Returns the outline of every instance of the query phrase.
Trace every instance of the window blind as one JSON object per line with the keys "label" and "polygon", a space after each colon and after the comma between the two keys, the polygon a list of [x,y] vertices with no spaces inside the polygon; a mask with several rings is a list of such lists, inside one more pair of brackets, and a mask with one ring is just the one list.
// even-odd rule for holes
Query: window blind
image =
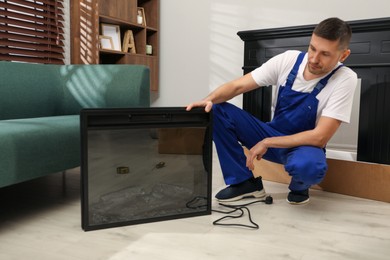
{"label": "window blind", "polygon": [[0,0],[0,60],[14,61],[36,63],[45,63],[64,64],[64,55],[64,33],[63,29],[64,25],[63,0]]}

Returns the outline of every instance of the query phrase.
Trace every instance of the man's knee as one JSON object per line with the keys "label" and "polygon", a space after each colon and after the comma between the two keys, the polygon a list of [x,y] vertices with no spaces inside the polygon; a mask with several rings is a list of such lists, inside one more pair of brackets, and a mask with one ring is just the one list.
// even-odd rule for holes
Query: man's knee
{"label": "man's knee", "polygon": [[212,108],[213,112],[213,118],[214,130],[219,131],[217,130],[221,127],[225,129],[234,127],[234,118],[231,116],[235,114],[233,112],[235,108],[231,104],[224,102],[225,103],[214,104]]}
{"label": "man's knee", "polygon": [[223,125],[226,120],[227,116],[223,103],[219,104],[213,104],[212,110],[213,112],[213,120],[214,126],[221,125]]}
{"label": "man's knee", "polygon": [[226,109],[228,109],[228,103],[224,102],[223,103],[215,104],[213,104],[212,108],[214,116],[215,114],[219,115],[224,114]]}
{"label": "man's knee", "polygon": [[287,172],[294,178],[305,184],[312,185],[320,183],[323,179],[327,170],[327,166],[326,161],[310,160],[304,160],[295,160],[291,162],[285,166]]}

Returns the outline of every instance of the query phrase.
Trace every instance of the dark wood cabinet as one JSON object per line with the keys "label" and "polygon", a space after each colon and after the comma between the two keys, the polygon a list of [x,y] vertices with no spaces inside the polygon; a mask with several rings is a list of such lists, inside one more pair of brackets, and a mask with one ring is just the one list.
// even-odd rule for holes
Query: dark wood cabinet
{"label": "dark wood cabinet", "polygon": [[[159,77],[159,0],[72,0],[71,5],[71,36],[72,40],[71,53],[71,64],[139,64],[148,66],[150,68],[151,82],[151,91],[158,91]],[[101,27],[102,23],[119,27],[120,35],[120,42],[121,50],[101,49],[100,35],[102,35]],[[122,46],[125,36],[126,31],[132,31],[135,48],[135,53],[123,50]],[[141,24],[137,18],[141,9],[142,22]],[[147,51],[147,45],[150,47]]]}

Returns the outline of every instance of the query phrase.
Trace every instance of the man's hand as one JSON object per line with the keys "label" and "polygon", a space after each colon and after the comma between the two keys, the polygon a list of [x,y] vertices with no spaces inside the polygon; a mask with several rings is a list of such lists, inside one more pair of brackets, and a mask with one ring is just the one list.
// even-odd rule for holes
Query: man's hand
{"label": "man's hand", "polygon": [[193,108],[196,107],[203,107],[205,108],[205,112],[210,112],[212,108],[213,104],[213,102],[204,100],[196,102],[195,102],[188,105],[187,104],[186,110],[189,111]]}
{"label": "man's hand", "polygon": [[254,159],[261,160],[261,159],[266,152],[267,152],[268,148],[265,143],[264,140],[260,142],[259,142],[254,146],[250,149],[247,155],[247,160],[246,165],[252,172],[254,169]]}

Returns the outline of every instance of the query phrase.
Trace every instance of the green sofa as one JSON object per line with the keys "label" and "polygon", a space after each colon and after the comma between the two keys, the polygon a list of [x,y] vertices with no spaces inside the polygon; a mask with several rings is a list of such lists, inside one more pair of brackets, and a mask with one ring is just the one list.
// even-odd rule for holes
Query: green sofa
{"label": "green sofa", "polygon": [[135,107],[150,107],[150,92],[149,71],[147,67],[139,65],[47,65],[19,63],[0,61],[0,187],[7,186],[80,166],[80,140],[79,113],[82,108]]}

